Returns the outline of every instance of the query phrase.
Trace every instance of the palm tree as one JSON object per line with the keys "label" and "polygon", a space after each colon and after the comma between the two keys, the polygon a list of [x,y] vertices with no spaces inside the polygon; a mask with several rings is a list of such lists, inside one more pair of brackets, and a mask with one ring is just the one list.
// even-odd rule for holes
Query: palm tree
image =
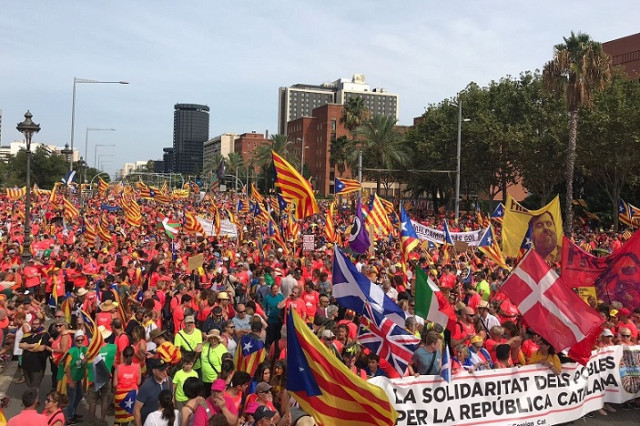
{"label": "palm tree", "polygon": [[371,170],[364,174],[375,178],[377,193],[380,193],[380,186],[383,178],[387,179],[395,173],[386,171],[395,169],[410,163],[411,159],[411,155],[403,148],[403,137],[398,131],[395,126],[397,121],[394,117],[383,115],[375,115],[361,125],[356,129],[358,136],[357,142],[359,149],[354,149],[349,152],[349,163],[354,163],[358,159],[360,149],[363,153],[363,166]]}
{"label": "palm tree", "polygon": [[340,121],[348,131],[352,133],[355,130],[371,117],[370,111],[366,106],[363,98],[359,96],[348,98],[342,110]]}
{"label": "palm tree", "polygon": [[331,141],[330,150],[329,152],[330,156],[330,163],[332,167],[337,167],[338,172],[342,176],[346,169],[349,149],[350,149],[351,142],[346,136],[342,136],[338,138],[333,137]]}
{"label": "palm tree", "polygon": [[[240,171],[243,167],[243,158],[241,154],[233,152],[228,154],[227,163],[227,173],[234,175],[237,180],[240,173]],[[234,186],[235,188],[235,181]]]}
{"label": "palm tree", "polygon": [[611,74],[610,58],[604,51],[601,44],[592,40],[588,34],[571,32],[570,38],[563,37],[564,43],[556,45],[554,49],[554,58],[544,66],[543,77],[547,87],[555,93],[566,96],[569,110],[569,140],[567,149],[566,170],[566,211],[565,232],[568,236],[572,236],[573,206],[573,183],[576,158],[576,147],[578,116],[580,108],[592,106],[594,90],[604,88],[610,82]]}

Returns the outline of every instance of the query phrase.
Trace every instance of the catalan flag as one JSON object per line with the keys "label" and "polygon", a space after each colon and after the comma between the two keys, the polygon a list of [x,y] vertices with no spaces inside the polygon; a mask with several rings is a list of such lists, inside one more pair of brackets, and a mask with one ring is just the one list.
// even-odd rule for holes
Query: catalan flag
{"label": "catalan flag", "polygon": [[205,235],[204,229],[193,213],[186,211],[184,214],[185,220],[183,228],[185,232],[190,233],[194,233],[192,234],[199,233]]}
{"label": "catalan flag", "polygon": [[342,195],[353,192],[361,190],[361,185],[359,181],[354,179],[337,178],[337,176],[334,181],[334,189],[335,195]]}
{"label": "catalan flag", "polygon": [[294,208],[292,204],[289,204],[289,207],[287,211],[287,230],[289,238],[294,241],[297,240],[298,236],[300,233],[300,225],[296,219],[295,221],[294,215],[294,211],[293,213]]}
{"label": "catalan flag", "polygon": [[83,236],[84,238],[90,246],[94,246],[95,244],[95,239],[97,234],[96,230],[93,226],[89,224],[85,217],[84,220],[84,227]]}
{"label": "catalan flag", "polygon": [[65,321],[68,323],[71,323],[71,319],[72,305],[71,300],[70,298],[66,298],[62,303],[61,305],[61,309],[64,313],[65,317]]}
{"label": "catalan flag", "polygon": [[251,195],[253,199],[259,203],[263,203],[264,201],[264,197],[259,193],[258,188],[254,185],[256,184],[252,182],[251,185]]}
{"label": "catalan flag", "polygon": [[385,392],[379,387],[371,384],[359,377],[348,368],[318,339],[294,310],[290,310],[287,319],[287,375],[286,388],[305,412],[310,413],[320,425],[332,425],[347,424],[351,426],[394,425],[398,415]]}
{"label": "catalan flag", "polygon": [[310,184],[302,175],[285,160],[274,151],[272,151],[272,155],[276,174],[276,184],[280,189],[284,198],[290,202],[295,202],[296,206],[295,215],[295,219],[302,219],[315,214],[319,212],[319,208]]}
{"label": "catalan flag", "polygon": [[249,203],[248,201],[239,199],[238,202],[236,210],[238,214],[243,213],[241,214],[245,214],[249,213]]}
{"label": "catalan flag", "polygon": [[107,182],[105,181],[100,177],[99,178],[98,185],[98,189],[101,197],[104,197],[106,194],[109,186]]}
{"label": "catalan flag", "polygon": [[376,235],[380,236],[387,235],[390,233],[392,226],[388,215],[385,210],[384,206],[377,194],[374,194],[369,208],[369,213],[365,219],[365,223],[367,227],[373,226]]}
{"label": "catalan flag", "polygon": [[23,198],[26,196],[26,187],[21,187],[23,188],[11,188],[13,189],[7,188],[6,190],[6,194],[9,199],[13,201]]}
{"label": "catalan flag", "polygon": [[486,230],[481,240],[478,245],[478,249],[483,253],[490,259],[502,268],[506,269],[510,269],[506,263],[494,233],[492,225],[490,225]]}
{"label": "catalan flag", "polygon": [[63,196],[64,210],[64,216],[68,218],[70,220],[77,218],[79,215],[79,211],[67,198]]}
{"label": "catalan flag", "polygon": [[268,234],[274,243],[281,247],[285,255],[289,255],[289,250],[279,229],[274,223],[272,219],[268,223]]}
{"label": "catalan flag", "polygon": [[153,200],[160,203],[165,204],[171,203],[171,198],[163,193],[160,189],[144,184],[144,185],[140,190],[140,197],[143,198]]}
{"label": "catalan flag", "polygon": [[86,312],[82,311],[83,320],[88,323],[90,327],[92,335],[90,338],[89,344],[85,356],[88,362],[91,362],[98,354],[101,347],[105,344],[103,337],[96,324],[93,320]]}
{"label": "catalan flag", "polygon": [[393,203],[383,198],[378,198],[380,203],[381,203],[386,213],[391,216],[394,212],[395,210]]}
{"label": "catalan flag", "polygon": [[96,227],[96,233],[100,239],[101,239],[105,242],[110,242],[111,240],[111,235],[109,231],[101,224],[103,223],[98,223]]}
{"label": "catalan flag", "polygon": [[51,204],[55,202],[56,192],[59,185],[59,182],[55,182],[53,187],[51,191],[49,202]]}
{"label": "catalan flag", "polygon": [[516,261],[517,262],[519,262],[529,249],[531,249],[533,244],[532,241],[532,230],[531,226],[529,226],[521,244],[518,255]]}
{"label": "catalan flag", "polygon": [[330,205],[328,213],[325,218],[325,234],[329,242],[334,243],[337,241],[337,235],[333,221],[335,205],[335,199]]}
{"label": "catalan flag", "polygon": [[248,373],[253,377],[258,365],[263,362],[266,356],[266,351],[264,343],[261,339],[253,337],[251,334],[245,334],[238,343],[238,346],[235,352],[235,366],[238,371],[244,371]]}

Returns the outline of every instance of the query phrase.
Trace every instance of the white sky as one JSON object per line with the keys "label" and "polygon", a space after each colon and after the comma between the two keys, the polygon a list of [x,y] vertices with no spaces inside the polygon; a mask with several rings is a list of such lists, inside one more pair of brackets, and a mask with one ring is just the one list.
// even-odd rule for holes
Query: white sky
{"label": "white sky", "polygon": [[301,83],[320,83],[363,73],[371,87],[381,87],[399,95],[400,124],[409,124],[424,111],[425,106],[453,96],[472,81],[485,85],[504,76],[541,68],[552,57],[553,47],[573,30],[585,32],[601,43],[639,32],[640,1],[537,1],[533,2],[495,1],[350,1],[260,0],[230,1],[55,1],[29,2],[0,0],[0,102],[3,146],[23,137],[15,128],[29,108],[42,129],[33,141],[62,146],[70,141],[73,78],[129,81],[131,85],[77,84],[75,146],[84,155],[86,127],[117,128],[116,132],[90,131],[89,163],[93,165],[93,144],[117,144],[116,148],[101,147],[106,170],[112,173],[127,162],[162,158],[162,148],[172,145],[174,103],[200,103],[211,107],[210,134],[277,131],[278,87]]}

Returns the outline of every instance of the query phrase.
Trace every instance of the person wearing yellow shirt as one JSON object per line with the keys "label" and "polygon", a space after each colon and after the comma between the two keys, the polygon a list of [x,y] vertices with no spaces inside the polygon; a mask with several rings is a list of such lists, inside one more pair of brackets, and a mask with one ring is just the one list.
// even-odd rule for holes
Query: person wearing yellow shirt
{"label": "person wearing yellow shirt", "polygon": [[534,364],[541,364],[551,369],[554,374],[559,375],[562,369],[560,360],[553,347],[545,340],[541,338],[539,344],[539,348],[531,357],[529,361],[529,365]]}

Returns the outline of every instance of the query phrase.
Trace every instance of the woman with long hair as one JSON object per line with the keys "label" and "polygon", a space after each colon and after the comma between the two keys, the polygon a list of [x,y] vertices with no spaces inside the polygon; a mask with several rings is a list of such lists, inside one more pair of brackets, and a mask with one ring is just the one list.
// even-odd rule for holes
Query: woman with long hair
{"label": "woman with long hair", "polygon": [[159,409],[149,414],[144,422],[144,426],[180,426],[180,413],[175,409],[173,401],[173,395],[171,391],[165,389],[160,392],[158,397],[159,405]]}
{"label": "woman with long hair", "polygon": [[47,396],[44,402],[44,408],[43,415],[47,416],[47,426],[64,426],[66,421],[63,409],[68,402],[67,396],[55,391],[51,391]]}
{"label": "woman with long hair", "polygon": [[559,375],[562,369],[560,360],[553,347],[545,339],[541,338],[539,344],[539,349],[532,356],[529,361],[529,364],[541,364],[549,368],[555,375]]}
{"label": "woman with long hair", "polygon": [[[132,390],[137,392],[142,376],[140,364],[133,363],[134,351],[133,347],[129,346],[123,350],[122,357],[123,361],[115,369],[113,382],[114,392],[115,424],[126,424],[134,420],[133,415],[122,408],[120,404],[124,401]],[[135,397],[132,399],[135,401]]]}
{"label": "woman with long hair", "polygon": [[145,339],[145,331],[144,327],[140,325],[135,325],[132,330],[132,336],[131,346],[134,348],[133,363],[140,365],[142,375],[146,374],[146,361],[147,343]]}

